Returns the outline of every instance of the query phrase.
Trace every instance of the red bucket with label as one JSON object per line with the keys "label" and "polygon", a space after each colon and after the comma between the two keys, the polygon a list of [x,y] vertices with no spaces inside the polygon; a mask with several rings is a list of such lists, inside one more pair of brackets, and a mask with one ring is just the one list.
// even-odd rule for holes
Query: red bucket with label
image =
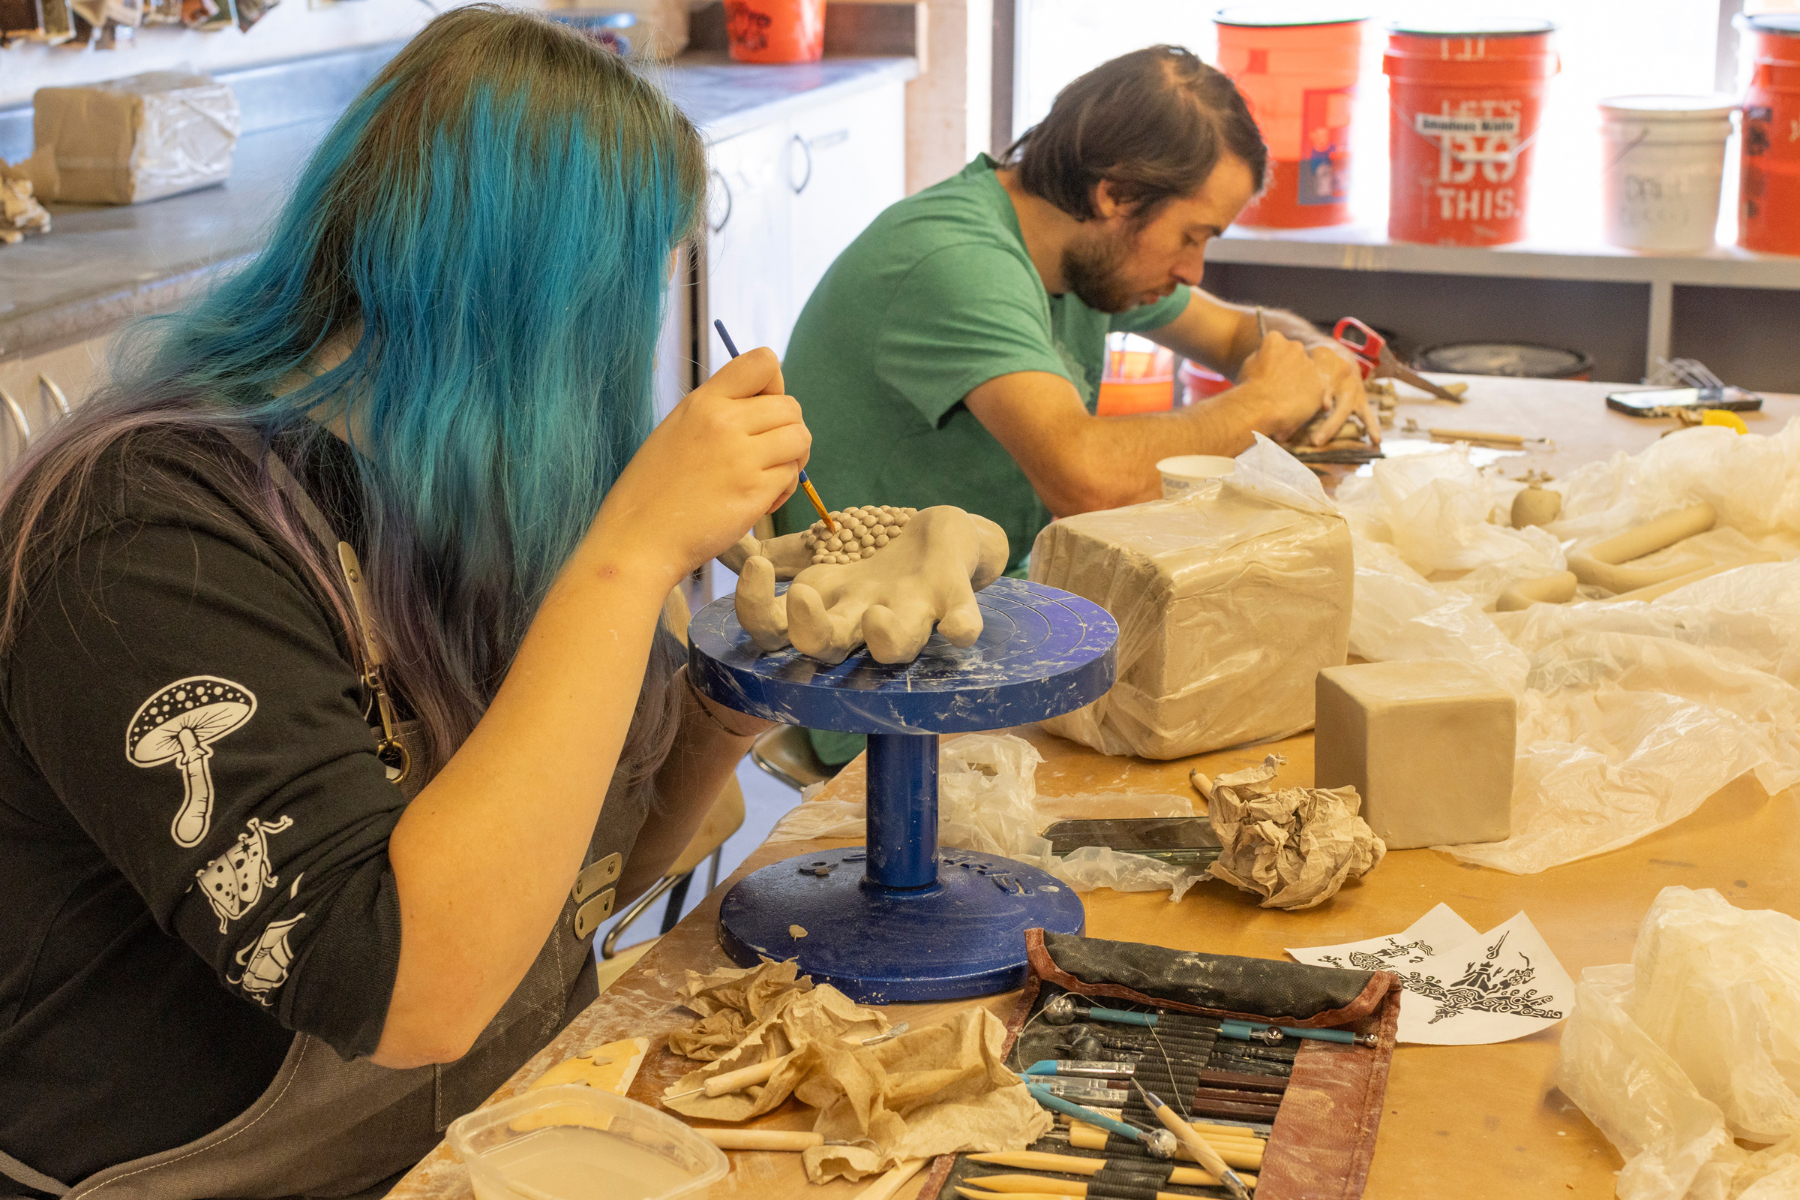
{"label": "red bucket with label", "polygon": [[826,0],[725,0],[729,57],[738,62],[773,64],[819,61],[822,56]]}
{"label": "red bucket with label", "polygon": [[1784,13],[1745,18],[1739,27],[1754,35],[1753,72],[1742,110],[1742,122],[1739,245],[1748,250],[1800,256],[1800,13]]}
{"label": "red bucket with label", "polygon": [[1532,156],[1544,97],[1559,62],[1549,42],[1554,26],[1549,20],[1501,18],[1474,22],[1397,22],[1392,25],[1383,67],[1390,80],[1390,239],[1414,243],[1481,246],[1515,242],[1524,237]]}
{"label": "red bucket with label", "polygon": [[1281,228],[1313,227],[1348,222],[1351,116],[1359,69],[1362,29],[1367,17],[1359,13],[1323,11],[1318,8],[1263,4],[1228,7],[1216,13],[1219,69],[1235,81],[1259,127],[1271,154],[1267,188],[1240,213],[1237,224]]}

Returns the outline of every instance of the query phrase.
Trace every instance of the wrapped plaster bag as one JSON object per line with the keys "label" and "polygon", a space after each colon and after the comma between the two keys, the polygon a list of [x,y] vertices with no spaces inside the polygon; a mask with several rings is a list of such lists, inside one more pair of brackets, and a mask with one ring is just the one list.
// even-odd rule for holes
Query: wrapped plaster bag
{"label": "wrapped plaster bag", "polygon": [[40,200],[70,203],[129,204],[152,200],[224,182],[229,176],[240,129],[239,107],[230,87],[207,76],[162,70],[95,85],[38,89],[34,98],[34,154],[26,163]]}
{"label": "wrapped plaster bag", "polygon": [[1313,724],[1315,678],[1320,669],[1345,662],[1351,617],[1354,570],[1349,529],[1306,468],[1261,436],[1231,476],[1207,481],[1181,497],[1060,519],[1038,535],[1029,563],[1032,580],[1067,590],[1103,606],[1120,624],[1117,683],[1103,698],[1088,706],[1042,723],[1044,729],[1109,754],[1171,759],[1300,732]]}
{"label": "wrapped plaster bag", "polygon": [[1559,1085],[1626,1157],[1616,1188],[1621,1200],[1775,1199],[1800,1194],[1800,923],[1780,912],[1738,910],[1716,891],[1668,887],[1656,897],[1640,928],[1632,963],[1590,968],[1582,973],[1574,1012],[1563,1034]]}

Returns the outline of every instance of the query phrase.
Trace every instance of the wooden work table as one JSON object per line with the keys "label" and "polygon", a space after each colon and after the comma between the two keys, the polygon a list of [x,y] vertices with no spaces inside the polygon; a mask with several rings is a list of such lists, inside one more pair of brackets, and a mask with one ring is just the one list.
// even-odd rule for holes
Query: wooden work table
{"label": "wooden work table", "polygon": [[[1430,849],[1393,852],[1374,872],[1316,909],[1295,913],[1260,909],[1254,897],[1216,881],[1197,886],[1177,905],[1160,893],[1119,894],[1105,889],[1085,896],[1089,935],[1209,952],[1283,958],[1285,948],[1342,943],[1400,931],[1441,901],[1482,930],[1525,910],[1572,977],[1593,966],[1629,961],[1639,922],[1661,887],[1715,888],[1740,908],[1773,908],[1800,918],[1800,788],[1770,798],[1746,775],[1714,795],[1692,815],[1624,849],[1525,877],[1469,866]],[[1621,1159],[1604,1137],[1556,1088],[1561,1025],[1530,1037],[1498,1045],[1455,1047],[1401,1046],[1396,1051],[1366,1195],[1374,1200],[1435,1200],[1440,1197],[1610,1197]],[[675,1002],[685,972],[729,965],[713,934],[719,899],[736,878],[784,857],[846,842],[765,842],[746,863],[498,1092],[495,1100],[515,1094],[554,1063],[591,1046],[630,1036],[650,1036],[654,1045],[629,1095],[648,1104],[693,1064],[666,1052],[663,1036],[694,1018]],[[1549,436],[1555,444],[1503,462],[1508,476],[1534,466],[1560,476],[1583,461],[1643,448],[1675,423],[1609,414],[1601,402],[1608,385],[1479,379],[1466,406],[1401,404],[1421,423]],[[1109,757],[1029,728],[1021,731],[1047,759],[1035,776],[1040,796],[1091,795],[1091,816],[1116,815],[1104,797],[1136,792],[1193,795],[1187,775],[1194,766],[1213,776],[1284,754],[1280,786],[1312,784],[1312,735],[1169,762]],[[849,1197],[865,1185],[808,1186],[795,1155],[733,1153],[734,1170],[711,1195],[743,1198]],[[392,1200],[462,1200],[471,1195],[465,1171],[442,1145],[391,1192]],[[1746,418],[1753,432],[1773,433],[1800,411],[1800,398],[1782,397]],[[864,776],[858,759],[824,790],[823,799],[860,798]],[[809,1129],[813,1113],[791,1102],[758,1125]],[[918,1025],[953,1005],[895,1006],[894,1015]],[[955,1004],[985,1004],[1004,1014],[1016,999],[1012,994]]]}

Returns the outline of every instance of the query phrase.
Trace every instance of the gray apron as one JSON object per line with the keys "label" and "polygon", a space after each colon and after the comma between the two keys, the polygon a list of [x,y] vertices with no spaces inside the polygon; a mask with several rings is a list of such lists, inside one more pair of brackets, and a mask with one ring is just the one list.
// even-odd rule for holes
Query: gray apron
{"label": "gray apron", "polygon": [[[276,1076],[256,1102],[227,1124],[188,1144],[111,1167],[69,1187],[0,1152],[0,1175],[69,1200],[214,1200],[270,1200],[291,1196],[378,1197],[436,1146],[449,1122],[475,1108],[598,996],[592,940],[596,927],[613,911],[616,879],[646,817],[649,788],[628,795],[616,783],[610,789],[580,874],[554,929],[527,974],[467,1054],[456,1062],[403,1070],[383,1068],[361,1058],[346,1062],[326,1043],[306,1033],[297,1033]],[[382,650],[367,619],[366,586],[353,550],[341,540],[280,459],[270,454],[266,463],[276,483],[316,537],[338,550],[361,628],[350,632],[364,659],[364,682],[383,718],[377,746],[408,802],[429,781],[420,722],[396,722],[380,673]],[[261,460],[260,442],[232,437],[240,449]]]}

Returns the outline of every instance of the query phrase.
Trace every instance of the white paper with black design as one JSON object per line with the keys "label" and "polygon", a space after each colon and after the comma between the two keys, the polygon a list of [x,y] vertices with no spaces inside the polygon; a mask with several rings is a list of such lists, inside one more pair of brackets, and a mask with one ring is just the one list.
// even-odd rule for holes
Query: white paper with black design
{"label": "white paper with black design", "polygon": [[1568,1015],[1574,996],[1573,982],[1523,911],[1491,930],[1479,934],[1446,905],[1440,904],[1404,932],[1342,945],[1287,949],[1296,960],[1309,964],[1396,972],[1404,987],[1397,1040],[1402,1043],[1460,1045],[1506,1042],[1552,1027]]}

